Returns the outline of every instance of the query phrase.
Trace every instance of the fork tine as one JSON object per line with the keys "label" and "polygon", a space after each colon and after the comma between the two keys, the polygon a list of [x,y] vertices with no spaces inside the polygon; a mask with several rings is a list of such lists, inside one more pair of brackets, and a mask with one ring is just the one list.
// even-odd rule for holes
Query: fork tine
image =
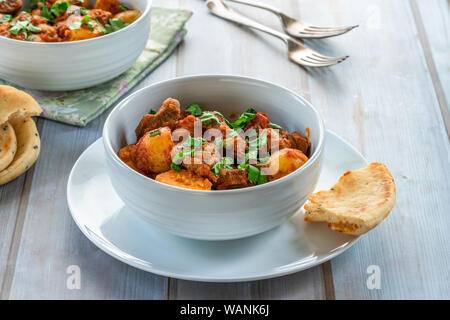
{"label": "fork tine", "polygon": [[318,58],[320,58],[326,60],[340,60],[342,61],[348,58],[349,57],[348,55],[339,57],[335,57],[327,56],[317,53],[319,52],[312,51],[311,54],[312,55]]}
{"label": "fork tine", "polygon": [[340,63],[340,61],[335,61],[324,63],[320,63],[308,60],[305,56],[305,58],[299,59],[301,60],[299,63],[305,66],[314,67],[324,67],[334,65]]}
{"label": "fork tine", "polygon": [[324,35],[326,34],[330,34],[345,33],[351,30],[352,30],[352,28],[336,29],[332,30],[328,30],[314,29],[306,28],[302,31],[310,32],[311,33]]}
{"label": "fork tine", "polygon": [[350,30],[355,28],[359,26],[359,25],[348,26],[342,27],[322,27],[311,25],[307,25],[305,29],[315,30],[326,31],[330,31],[345,30],[349,29]]}

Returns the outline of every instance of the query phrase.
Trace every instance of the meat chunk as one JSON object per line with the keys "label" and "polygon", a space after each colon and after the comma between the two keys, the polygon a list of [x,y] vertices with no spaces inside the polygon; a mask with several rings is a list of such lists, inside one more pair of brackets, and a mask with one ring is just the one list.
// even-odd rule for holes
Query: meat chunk
{"label": "meat chunk", "polygon": [[256,113],[256,114],[252,121],[248,122],[245,128],[245,130],[251,129],[251,128],[259,130],[262,129],[269,128],[269,120],[266,114],[267,113]]}
{"label": "meat chunk", "polygon": [[190,136],[194,137],[194,126],[197,122],[198,126],[199,124],[200,132],[201,135],[201,124],[199,119],[192,115],[189,115],[178,121],[175,127],[175,129],[183,129],[188,131]]}
{"label": "meat chunk", "polygon": [[140,139],[146,132],[157,129],[157,128],[166,126],[173,130],[175,128],[177,121],[180,117],[180,104],[178,100],[170,98],[167,98],[163,103],[157,113],[153,115],[147,114],[142,118],[138,126],[135,131],[137,139]]}
{"label": "meat chunk", "polygon": [[97,0],[97,1],[94,8],[96,9],[100,9],[111,12],[112,14],[116,14],[123,11],[121,8],[121,5],[119,1],[117,0]]}
{"label": "meat chunk", "polygon": [[8,14],[13,13],[21,9],[22,7],[22,0],[2,0],[4,1],[0,1],[0,13],[6,13]]}
{"label": "meat chunk", "polygon": [[298,132],[294,132],[291,134],[296,144],[296,148],[301,151],[306,155],[308,156],[310,151],[311,146],[311,142],[305,137],[299,133]]}
{"label": "meat chunk", "polygon": [[191,172],[186,170],[174,171],[176,170],[170,170],[165,172],[161,173],[156,176],[155,180],[159,182],[183,188],[201,190],[211,190],[212,184],[208,179],[198,176]]}
{"label": "meat chunk", "polygon": [[221,169],[219,176],[215,185],[215,189],[220,190],[230,189],[243,188],[249,186],[250,184],[247,178],[247,173],[245,170],[235,169],[229,170]]}
{"label": "meat chunk", "polygon": [[213,182],[217,181],[217,178],[210,169],[219,161],[219,156],[221,156],[217,153],[216,144],[209,142],[205,142],[202,146],[202,151],[194,152],[194,156],[188,155],[183,159],[183,165],[187,170],[192,172],[199,176],[207,178]]}
{"label": "meat chunk", "polygon": [[88,14],[88,16],[92,17],[92,19],[99,21],[101,24],[106,25],[109,21],[110,18],[112,18],[112,13],[101,9],[92,9]]}

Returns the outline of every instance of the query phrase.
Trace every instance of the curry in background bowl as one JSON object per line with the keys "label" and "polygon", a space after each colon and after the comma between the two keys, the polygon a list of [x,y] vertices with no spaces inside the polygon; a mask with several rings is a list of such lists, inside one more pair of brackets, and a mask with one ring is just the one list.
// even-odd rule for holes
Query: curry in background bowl
{"label": "curry in background bowl", "polygon": [[135,131],[137,142],[121,148],[118,155],[125,163],[138,172],[159,182],[183,188],[202,190],[223,190],[243,188],[267,183],[285,176],[296,170],[308,161],[311,145],[309,138],[296,131],[290,133],[271,121],[266,114],[250,108],[243,112],[235,121],[231,121],[218,111],[212,110],[204,111],[198,104],[192,103],[184,111],[180,111],[180,101],[169,97],[162,104],[158,111],[152,110],[142,118]]}
{"label": "curry in background bowl", "polygon": [[0,36],[18,40],[37,42],[56,42],[84,40],[101,36],[114,32],[126,27],[138,19],[141,15],[141,11],[126,7],[117,0],[98,0],[94,6],[87,0],[38,0],[30,1],[26,7],[22,7],[22,0],[0,0]]}

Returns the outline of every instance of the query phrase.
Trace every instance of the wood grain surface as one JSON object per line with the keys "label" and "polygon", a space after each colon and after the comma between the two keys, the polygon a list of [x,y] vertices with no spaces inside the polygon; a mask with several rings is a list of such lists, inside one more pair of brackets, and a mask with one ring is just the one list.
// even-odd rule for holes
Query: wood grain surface
{"label": "wood grain surface", "polygon": [[[186,281],[154,275],[134,268],[115,260],[93,245],[77,228],[70,215],[66,200],[67,179],[72,166],[83,150],[100,137],[106,113],[83,129],[40,119],[38,125],[42,141],[41,154],[36,164],[25,175],[0,188],[0,299],[324,299],[450,299],[450,174],[449,113],[450,77],[449,2],[444,0],[347,0],[299,1],[265,0],[292,16],[318,25],[343,25],[360,24],[359,28],[337,38],[305,42],[313,48],[327,55],[350,55],[349,60],[331,68],[307,71],[288,61],[283,43],[277,39],[227,22],[209,14],[203,0],[156,0],[153,4],[190,9],[195,13],[187,25],[188,34],[174,55],[141,83],[138,88],[162,80],[184,75],[212,73],[246,75],[274,82],[293,90],[310,100],[323,116],[327,128],[337,133],[361,151],[369,160],[385,163],[395,178],[397,189],[397,203],[389,218],[342,255],[323,265],[291,275],[267,280],[226,284]],[[279,21],[273,14],[235,4],[229,5],[271,27],[280,29]],[[67,267],[78,265],[82,271],[82,286],[80,290],[67,290]],[[372,290],[367,287],[369,266],[379,266],[381,274],[381,288]]]}

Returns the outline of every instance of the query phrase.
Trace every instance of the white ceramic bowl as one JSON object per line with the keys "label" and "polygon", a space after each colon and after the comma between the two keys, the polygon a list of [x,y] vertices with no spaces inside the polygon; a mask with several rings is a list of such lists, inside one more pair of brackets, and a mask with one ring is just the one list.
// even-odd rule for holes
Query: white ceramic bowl
{"label": "white ceramic bowl", "polygon": [[[233,239],[257,234],[277,226],[294,214],[304,203],[315,187],[319,177],[324,140],[324,130],[323,123],[317,111],[303,98],[289,90],[271,83],[246,77],[223,75],[203,75],[178,78],[153,84],[136,92],[123,101],[111,112],[104,125],[103,138],[109,175],[114,189],[127,206],[153,224],[177,235],[195,239],[216,240]],[[298,170],[278,180],[261,185],[241,189],[217,191],[190,190],[159,183],[134,171],[120,160],[117,153],[121,147],[136,142],[134,130],[141,118],[150,108],[157,109],[167,97],[178,98],[183,106],[193,103],[198,103],[211,110],[218,110],[226,116],[243,113],[247,107],[252,107],[261,112],[266,112],[272,121],[291,131],[302,131],[309,127],[311,132],[312,154],[308,162]]]}
{"label": "white ceramic bowl", "polygon": [[[113,33],[92,39],[70,42],[44,43],[23,41],[0,37],[0,78],[30,89],[35,89],[56,91],[61,90],[72,90],[90,87],[110,80],[129,69],[142,52],[148,39],[150,28],[150,12],[151,0],[120,0],[125,6],[141,10],[142,14],[137,21],[122,29]],[[24,0],[24,6],[30,1]],[[94,4],[95,0],[90,0]]]}

